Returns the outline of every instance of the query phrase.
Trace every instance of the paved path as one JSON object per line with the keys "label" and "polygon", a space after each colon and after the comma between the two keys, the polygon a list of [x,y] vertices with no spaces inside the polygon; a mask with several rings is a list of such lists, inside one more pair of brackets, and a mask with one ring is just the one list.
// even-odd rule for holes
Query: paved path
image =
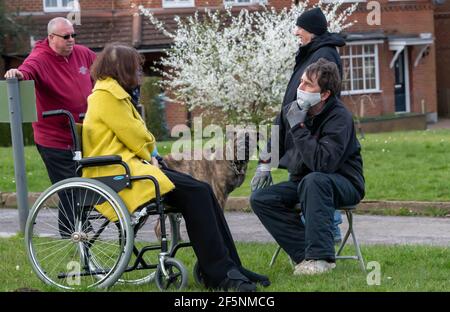
{"label": "paved path", "polygon": [[449,129],[450,127],[450,119],[446,118],[439,118],[437,123],[428,125],[428,129]]}
{"label": "paved path", "polygon": [[[355,233],[361,244],[420,244],[444,246],[450,247],[450,218],[408,217],[374,216],[362,215],[355,215],[354,220]],[[233,236],[236,241],[257,242],[273,242],[272,238],[265,229],[257,218],[253,213],[233,212],[226,212],[226,218],[230,227]],[[8,237],[15,234],[18,229],[18,214],[16,209],[0,209],[0,237]],[[153,228],[154,223],[151,219],[141,232],[146,238],[150,236],[152,240],[154,239]],[[341,227],[342,231],[347,230],[347,224],[345,219]],[[182,233],[183,237],[187,237],[184,225],[182,223]]]}

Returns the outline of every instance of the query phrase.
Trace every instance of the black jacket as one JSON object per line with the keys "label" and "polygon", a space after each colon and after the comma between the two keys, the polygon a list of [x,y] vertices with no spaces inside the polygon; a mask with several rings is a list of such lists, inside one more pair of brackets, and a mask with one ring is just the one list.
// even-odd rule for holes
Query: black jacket
{"label": "black jacket", "polygon": [[309,44],[300,47],[296,55],[296,63],[294,70],[287,87],[283,101],[283,105],[296,100],[297,89],[300,83],[300,80],[307,66],[315,62],[321,58],[325,58],[329,61],[336,63],[339,69],[342,78],[342,66],[340,57],[337,48],[345,45],[344,39],[338,34],[326,32],[322,35],[314,38]]}
{"label": "black jacket", "polygon": [[298,125],[291,128],[285,116],[291,104],[284,105],[280,115],[280,131],[279,152],[280,160],[279,167],[288,169],[292,180],[297,181],[312,172],[337,173],[347,178],[355,187],[363,199],[365,190],[364,183],[362,158],[360,153],[361,147],[356,135],[352,114],[337,97],[334,96],[328,99],[322,111],[317,116],[307,116],[304,129]]}

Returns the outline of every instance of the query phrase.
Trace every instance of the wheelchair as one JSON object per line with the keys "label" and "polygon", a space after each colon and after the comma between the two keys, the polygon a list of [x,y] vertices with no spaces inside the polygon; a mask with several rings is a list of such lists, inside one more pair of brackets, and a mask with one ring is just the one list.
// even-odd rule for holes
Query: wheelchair
{"label": "wheelchair", "polygon": [[[59,116],[68,118],[74,144],[74,159],[77,165],[76,173],[78,177],[68,178],[53,185],[43,192],[32,207],[25,227],[25,241],[27,254],[33,270],[42,281],[49,285],[68,290],[107,288],[117,283],[123,284],[140,285],[154,281],[160,290],[180,290],[186,287],[188,282],[188,272],[183,263],[174,257],[179,249],[192,246],[190,242],[182,242],[180,235],[181,215],[164,206],[157,180],[151,176],[131,176],[128,165],[117,155],[83,158],[81,146],[81,125],[76,123],[71,113],[65,110],[55,110],[42,113],[44,118]],[[156,198],[130,214],[117,192],[127,187],[132,187],[133,181],[149,178],[155,186]],[[93,178],[80,178],[83,167],[120,165],[124,170],[122,175]],[[145,231],[146,225],[151,218],[156,218],[160,223],[161,234],[154,244],[148,244],[144,236],[153,232],[152,230]],[[194,277],[197,282],[202,282],[197,263],[194,268]],[[109,210],[108,216],[101,212],[106,206]]]}

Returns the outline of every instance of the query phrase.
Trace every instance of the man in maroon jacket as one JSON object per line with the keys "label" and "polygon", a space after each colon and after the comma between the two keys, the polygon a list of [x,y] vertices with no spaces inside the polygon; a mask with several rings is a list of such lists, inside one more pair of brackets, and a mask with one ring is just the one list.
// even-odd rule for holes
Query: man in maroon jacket
{"label": "man in maroon jacket", "polygon": [[[64,179],[75,176],[75,164],[71,150],[73,145],[68,120],[64,116],[42,119],[42,112],[57,109],[64,109],[70,111],[79,123],[79,114],[87,111],[87,98],[94,86],[90,74],[90,68],[96,56],[94,52],[83,46],[74,44],[76,35],[72,23],[68,20],[59,16],[51,20],[48,24],[48,38],[37,42],[32,52],[18,69],[11,69],[6,72],[5,78],[11,78],[16,77],[20,80],[34,80],[36,90],[38,121],[33,123],[34,139],[38,150],[45,164],[50,179],[53,184]],[[60,233],[65,237],[71,231],[73,222],[72,212],[68,212],[63,200],[60,204],[59,216],[60,224]]]}

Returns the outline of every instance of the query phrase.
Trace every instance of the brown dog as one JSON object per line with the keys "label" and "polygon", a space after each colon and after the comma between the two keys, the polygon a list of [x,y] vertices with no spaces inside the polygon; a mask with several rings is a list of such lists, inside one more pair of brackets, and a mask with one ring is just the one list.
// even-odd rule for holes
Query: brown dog
{"label": "brown dog", "polygon": [[[228,197],[231,192],[240,186],[244,182],[249,160],[251,153],[249,150],[249,139],[247,134],[245,137],[245,156],[244,160],[239,160],[238,156],[240,148],[238,144],[237,135],[234,140],[234,155],[233,160],[216,160],[218,159],[210,160],[204,158],[200,160],[177,160],[170,154],[164,157],[164,163],[171,169],[188,174],[198,180],[208,183],[212,188],[222,210],[224,209]],[[158,221],[154,228],[155,233],[159,239],[160,237],[160,225]]]}
{"label": "brown dog", "polygon": [[[210,157],[211,159],[202,158],[201,160],[177,160],[170,154],[164,157],[165,164],[171,169],[188,174],[196,179],[210,184],[217,199],[222,209],[224,209],[229,194],[244,182],[249,159],[254,151],[249,150],[257,147],[250,144],[250,134],[236,132],[232,139],[234,144],[232,152],[227,143],[226,147],[229,152],[224,154],[221,160]],[[226,160],[226,155],[233,153],[231,160]]]}
{"label": "brown dog", "polygon": [[248,161],[211,160],[201,159],[203,160],[175,160],[170,154],[163,158],[169,168],[190,175],[196,179],[207,183],[211,186],[218,201],[222,209],[224,209],[229,194],[243,183],[247,169]]}

